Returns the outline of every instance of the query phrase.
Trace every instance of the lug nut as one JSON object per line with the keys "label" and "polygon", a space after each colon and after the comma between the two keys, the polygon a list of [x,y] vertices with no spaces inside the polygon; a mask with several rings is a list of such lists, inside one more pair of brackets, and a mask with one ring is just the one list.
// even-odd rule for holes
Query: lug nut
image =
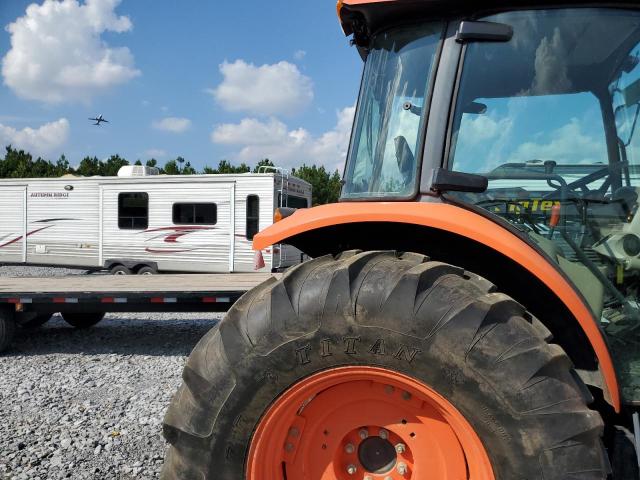
{"label": "lug nut", "polygon": [[365,439],[369,436],[368,430],[363,428],[359,430],[359,437],[364,440]]}
{"label": "lug nut", "polygon": [[399,474],[404,476],[407,472],[407,467],[405,463],[401,462],[397,464],[397,470]]}
{"label": "lug nut", "polygon": [[400,443],[395,446],[395,449],[398,454],[402,454],[405,452],[406,448],[404,444]]}
{"label": "lug nut", "polygon": [[293,437],[298,437],[299,433],[300,433],[298,429],[296,427],[292,427],[289,431],[289,435]]}
{"label": "lug nut", "polygon": [[290,443],[287,443],[285,446],[285,450],[290,453],[291,452],[294,450],[294,445]]}
{"label": "lug nut", "polygon": [[386,430],[382,429],[380,429],[379,433],[379,437],[383,439],[387,439],[388,437],[388,432]]}
{"label": "lug nut", "polygon": [[356,473],[357,469],[358,468],[354,465],[352,464],[347,467],[347,472],[349,475],[353,475]]}
{"label": "lug nut", "polygon": [[385,388],[385,392],[388,394],[393,394],[395,390],[395,388],[394,387],[390,385],[386,385]]}
{"label": "lug nut", "polygon": [[345,446],[345,451],[347,454],[351,454],[354,453],[355,449],[355,446],[352,444],[350,443]]}

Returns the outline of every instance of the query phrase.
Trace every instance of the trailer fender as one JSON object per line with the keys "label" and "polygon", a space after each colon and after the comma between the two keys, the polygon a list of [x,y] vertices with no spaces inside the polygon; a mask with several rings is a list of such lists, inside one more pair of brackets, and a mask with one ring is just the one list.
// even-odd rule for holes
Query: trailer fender
{"label": "trailer fender", "polygon": [[[441,203],[411,202],[348,202],[298,210],[292,215],[262,231],[254,237],[253,246],[256,251],[278,243],[290,243],[296,246],[296,239],[314,232],[341,225],[369,223],[404,224],[426,227],[454,234],[479,243],[509,258],[525,269],[551,290],[574,317],[579,327],[585,335],[597,359],[603,379],[605,394],[616,411],[620,410],[621,401],[618,381],[613,361],[603,333],[584,299],[572,284],[549,259],[513,232],[484,216],[457,206]],[[324,238],[329,252],[331,243],[338,243],[339,239]]]}

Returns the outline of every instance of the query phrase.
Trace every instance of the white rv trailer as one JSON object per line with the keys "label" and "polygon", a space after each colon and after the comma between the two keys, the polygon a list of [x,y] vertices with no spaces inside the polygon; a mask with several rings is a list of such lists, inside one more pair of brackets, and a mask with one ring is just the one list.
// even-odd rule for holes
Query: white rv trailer
{"label": "white rv trailer", "polygon": [[[108,268],[114,273],[153,273],[157,271],[206,272],[254,272],[253,235],[273,223],[274,210],[279,206],[302,208],[311,205],[311,185],[280,170],[262,173],[169,176],[157,174],[157,170],[144,167],[124,167],[117,177],[82,177],[68,176],[50,179],[0,179],[0,263],[70,266],[94,269]],[[275,270],[300,262],[301,251],[283,244],[263,253],[265,264],[261,271]]]}

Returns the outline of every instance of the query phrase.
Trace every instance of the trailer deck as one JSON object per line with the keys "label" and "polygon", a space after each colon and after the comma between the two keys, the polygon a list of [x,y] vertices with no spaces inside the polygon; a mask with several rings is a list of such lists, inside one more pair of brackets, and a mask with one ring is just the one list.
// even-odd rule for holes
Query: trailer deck
{"label": "trailer deck", "polygon": [[123,275],[77,275],[62,277],[35,278],[29,277],[0,277],[0,305],[13,304],[13,309],[17,312],[36,311],[40,313],[54,312],[115,311],[225,311],[246,292],[273,276],[271,273],[232,273],[230,274],[188,274],[131,276]]}

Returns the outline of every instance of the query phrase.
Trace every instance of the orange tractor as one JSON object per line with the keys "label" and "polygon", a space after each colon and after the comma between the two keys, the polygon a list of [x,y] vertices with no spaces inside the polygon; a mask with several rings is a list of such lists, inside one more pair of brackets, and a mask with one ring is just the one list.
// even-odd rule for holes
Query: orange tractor
{"label": "orange tractor", "polygon": [[184,381],[165,418],[164,433],[170,445],[163,473],[165,479],[330,480],[468,479],[479,480],[637,479],[640,393],[640,45],[640,8],[636,2],[405,0],[342,0],[337,7],[342,26],[364,60],[364,73],[345,171],[341,203],[279,214],[285,218],[255,237],[257,251],[282,242],[294,245],[313,258],[244,295],[221,322],[198,343],[184,370]]}

